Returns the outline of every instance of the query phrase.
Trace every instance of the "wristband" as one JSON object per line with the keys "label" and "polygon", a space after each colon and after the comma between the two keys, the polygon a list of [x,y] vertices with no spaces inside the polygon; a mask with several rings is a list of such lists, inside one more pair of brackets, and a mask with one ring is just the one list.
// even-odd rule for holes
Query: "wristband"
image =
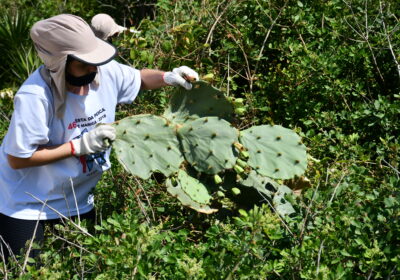
{"label": "wristband", "polygon": [[74,155],[75,153],[75,151],[74,146],[72,141],[73,140],[69,141],[71,149],[71,155]]}

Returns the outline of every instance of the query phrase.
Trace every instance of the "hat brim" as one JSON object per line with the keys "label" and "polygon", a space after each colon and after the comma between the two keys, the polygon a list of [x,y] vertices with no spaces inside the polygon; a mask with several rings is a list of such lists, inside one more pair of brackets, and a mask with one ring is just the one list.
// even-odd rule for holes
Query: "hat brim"
{"label": "hat brim", "polygon": [[82,54],[70,54],[71,57],[79,61],[89,65],[97,66],[105,64],[109,62],[117,55],[117,51],[116,47],[111,44],[96,37],[97,47],[92,51],[88,53]]}
{"label": "hat brim", "polygon": [[127,30],[127,28],[122,26],[118,25],[117,29],[118,33],[119,33],[123,32]]}

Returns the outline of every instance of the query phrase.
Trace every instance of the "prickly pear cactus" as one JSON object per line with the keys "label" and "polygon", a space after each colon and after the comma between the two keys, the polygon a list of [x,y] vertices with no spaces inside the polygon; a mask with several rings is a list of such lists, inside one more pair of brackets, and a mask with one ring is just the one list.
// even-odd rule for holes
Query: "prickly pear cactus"
{"label": "prickly pear cactus", "polygon": [[278,125],[273,126],[267,125],[262,125],[260,126],[255,126],[240,132],[240,141],[247,150],[249,154],[248,163],[252,168],[260,174],[266,176],[276,179],[289,179],[303,174],[307,166],[306,147],[302,144],[299,136],[291,130]]}
{"label": "prickly pear cactus", "polygon": [[177,198],[183,205],[191,208],[201,213],[210,214],[219,210],[213,209],[209,207],[209,203],[211,198],[205,185],[204,185],[198,180],[190,176],[183,170],[179,170],[176,177],[167,178],[166,182],[167,190],[170,194]]}
{"label": "prickly pear cactus", "polygon": [[300,138],[294,131],[278,126],[263,125],[252,127],[240,132],[229,123],[235,114],[239,115],[247,111],[242,98],[227,98],[223,93],[204,82],[196,82],[190,91],[179,89],[172,96],[169,106],[162,117],[150,115],[137,115],[126,118],[113,124],[117,131],[117,137],[113,144],[117,158],[127,171],[136,176],[146,179],[154,172],[161,172],[167,177],[166,181],[167,191],[178,199],[182,204],[199,212],[209,214],[218,211],[210,207],[211,201],[210,191],[223,207],[234,208],[234,198],[242,196],[249,199],[245,192],[247,187],[252,187],[269,200],[278,213],[283,216],[293,213],[294,209],[284,196],[292,191],[286,185],[281,185],[271,179],[289,179],[303,174],[307,166],[306,147],[300,142]]}
{"label": "prickly pear cactus", "polygon": [[179,148],[179,142],[174,129],[167,120],[159,116],[147,115],[136,115],[124,119],[113,124],[117,133],[116,139],[113,143],[113,147],[119,161],[127,171],[136,176],[146,179],[154,172],[160,172],[167,176],[177,172],[184,159]]}
{"label": "prickly pear cactus", "polygon": [[216,174],[226,169],[232,168],[235,164],[237,155],[235,150],[233,144],[238,141],[238,130],[231,126],[231,124],[224,120],[217,117],[206,117],[186,122],[183,126],[178,129],[178,135],[181,142],[185,158],[197,171],[209,174]]}
{"label": "prickly pear cactus", "polygon": [[204,117],[209,117],[214,116],[222,118],[228,121],[232,121],[234,114],[234,108],[231,102],[227,100],[227,99],[223,93],[205,82],[200,81],[193,84],[192,90],[186,90],[180,87],[171,98],[170,103],[163,116],[175,123],[182,123],[188,120]]}

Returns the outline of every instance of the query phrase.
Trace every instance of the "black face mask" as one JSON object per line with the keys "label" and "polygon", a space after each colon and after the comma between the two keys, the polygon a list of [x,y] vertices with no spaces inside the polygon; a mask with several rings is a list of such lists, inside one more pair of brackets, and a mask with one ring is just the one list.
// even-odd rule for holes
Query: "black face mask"
{"label": "black face mask", "polygon": [[83,86],[91,83],[94,79],[97,73],[98,72],[92,72],[86,75],[78,77],[74,76],[70,74],[66,71],[66,75],[65,76],[66,80],[70,85],[75,86]]}

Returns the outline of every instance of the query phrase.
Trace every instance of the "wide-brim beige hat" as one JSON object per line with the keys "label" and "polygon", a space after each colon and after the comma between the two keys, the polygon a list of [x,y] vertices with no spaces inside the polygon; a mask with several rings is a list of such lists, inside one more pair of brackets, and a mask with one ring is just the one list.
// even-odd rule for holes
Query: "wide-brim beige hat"
{"label": "wide-brim beige hat", "polygon": [[110,37],[116,34],[118,34],[126,30],[127,30],[127,28],[119,25],[115,22],[113,18],[107,14],[102,13],[94,16],[91,21],[91,25],[92,29],[96,36],[100,38],[101,39],[106,40]]}
{"label": "wide-brim beige hat", "polygon": [[116,56],[117,52],[116,48],[113,45],[109,44],[102,40],[96,37],[96,41],[97,45],[92,51],[85,53],[74,53],[76,54],[70,53],[72,54],[68,55],[75,59],[85,63],[91,65],[97,66],[105,64],[109,62]]}
{"label": "wide-brim beige hat", "polygon": [[36,47],[46,53],[54,57],[60,57],[69,55],[78,60],[91,65],[101,65],[106,63],[113,59],[117,53],[116,47],[96,37],[89,25],[81,18],[73,15],[65,14],[61,14],[35,23],[31,30],[31,37],[34,42]]}

